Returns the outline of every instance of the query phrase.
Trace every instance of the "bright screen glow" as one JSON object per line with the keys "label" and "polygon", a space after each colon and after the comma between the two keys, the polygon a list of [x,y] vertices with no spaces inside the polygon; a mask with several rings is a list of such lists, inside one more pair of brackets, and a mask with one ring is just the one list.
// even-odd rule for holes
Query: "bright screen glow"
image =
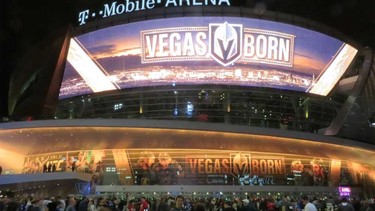
{"label": "bright screen glow", "polygon": [[339,186],[339,190],[340,196],[350,196],[351,190],[351,188],[349,187],[345,187]]}
{"label": "bright screen glow", "polygon": [[68,55],[68,60],[65,70],[59,97],[61,99],[97,92],[135,87],[167,85],[219,84],[261,87],[265,87],[306,92],[325,96],[330,92],[344,73],[357,53],[356,49],[343,42],[320,33],[291,25],[256,19],[224,17],[185,17],[183,18],[159,19],[115,26],[99,30],[72,38]]}

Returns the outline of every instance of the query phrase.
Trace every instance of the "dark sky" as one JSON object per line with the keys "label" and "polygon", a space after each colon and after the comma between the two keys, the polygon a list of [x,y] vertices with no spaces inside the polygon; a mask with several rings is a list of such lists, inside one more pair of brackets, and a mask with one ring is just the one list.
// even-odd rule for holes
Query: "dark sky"
{"label": "dark sky", "polygon": [[[7,98],[9,90],[9,79],[17,63],[24,54],[25,49],[36,47],[41,42],[43,42],[45,35],[52,33],[55,30],[66,26],[70,23],[76,23],[77,19],[77,12],[83,8],[90,7],[85,5],[103,5],[103,1],[92,0],[2,0],[1,3],[1,52],[0,87],[0,122],[2,116],[7,116]],[[358,42],[363,46],[375,46],[375,0],[264,0],[232,0],[233,5],[244,5],[255,9],[261,12],[269,10],[300,16],[334,28],[350,38]]]}

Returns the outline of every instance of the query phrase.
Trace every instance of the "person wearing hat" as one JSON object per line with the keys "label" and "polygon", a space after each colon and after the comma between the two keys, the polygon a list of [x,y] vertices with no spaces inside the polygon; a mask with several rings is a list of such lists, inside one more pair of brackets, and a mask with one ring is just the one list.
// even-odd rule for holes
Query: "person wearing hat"
{"label": "person wearing hat", "polygon": [[306,195],[302,195],[301,198],[302,202],[305,207],[304,206],[304,211],[317,211],[317,209],[314,204],[309,201],[309,197]]}
{"label": "person wearing hat", "polygon": [[224,201],[223,207],[224,207],[223,211],[236,211],[232,206],[232,202],[230,201]]}
{"label": "person wearing hat", "polygon": [[243,211],[255,211],[257,210],[252,202],[250,202],[250,200],[246,198],[247,199],[244,199],[242,200],[243,204],[242,209],[239,210]]}

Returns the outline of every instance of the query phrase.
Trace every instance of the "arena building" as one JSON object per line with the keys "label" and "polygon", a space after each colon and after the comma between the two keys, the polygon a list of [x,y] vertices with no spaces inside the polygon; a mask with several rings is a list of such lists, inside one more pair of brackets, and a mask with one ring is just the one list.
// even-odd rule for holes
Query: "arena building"
{"label": "arena building", "polygon": [[53,48],[44,50],[37,58],[45,61],[45,66],[40,68],[30,60],[19,66],[18,71],[29,64],[35,71],[23,75],[21,70],[14,75],[10,84],[8,107],[10,116],[28,121],[2,122],[0,133],[0,158],[3,171],[0,177],[0,190],[14,193],[57,194],[154,193],[211,195],[218,194],[279,193],[302,193],[339,194],[340,190],[351,191],[352,195],[370,197],[375,196],[375,68],[372,50],[344,36],[332,29],[303,18],[277,12],[266,11],[229,0],[156,1],[146,0],[112,1],[78,7],[75,23],[50,38]]}

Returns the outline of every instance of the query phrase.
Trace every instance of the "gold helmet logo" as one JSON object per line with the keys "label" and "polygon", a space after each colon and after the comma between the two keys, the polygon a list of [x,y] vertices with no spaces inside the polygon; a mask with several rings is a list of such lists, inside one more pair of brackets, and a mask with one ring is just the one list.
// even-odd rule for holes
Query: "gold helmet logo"
{"label": "gold helmet logo", "polygon": [[241,153],[237,153],[233,158],[233,173],[237,175],[241,175],[250,174],[250,166],[249,155],[247,156]]}

